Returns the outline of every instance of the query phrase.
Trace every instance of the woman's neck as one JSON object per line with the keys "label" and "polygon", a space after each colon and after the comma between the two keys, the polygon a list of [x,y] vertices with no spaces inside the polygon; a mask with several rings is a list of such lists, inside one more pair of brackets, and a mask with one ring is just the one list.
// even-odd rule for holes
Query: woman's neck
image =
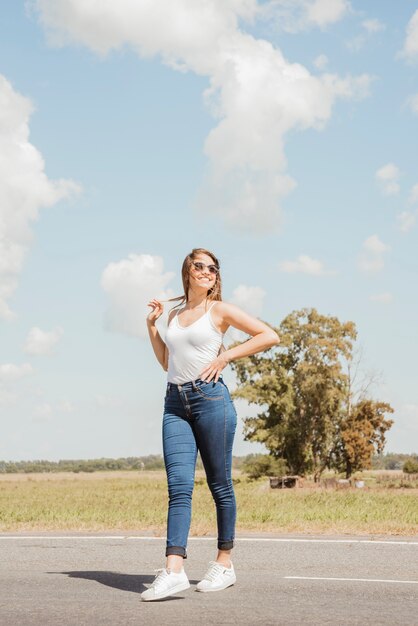
{"label": "woman's neck", "polygon": [[207,294],[202,295],[198,294],[190,293],[189,291],[189,296],[187,301],[185,304],[185,308],[188,309],[195,309],[202,308],[206,305],[207,301]]}

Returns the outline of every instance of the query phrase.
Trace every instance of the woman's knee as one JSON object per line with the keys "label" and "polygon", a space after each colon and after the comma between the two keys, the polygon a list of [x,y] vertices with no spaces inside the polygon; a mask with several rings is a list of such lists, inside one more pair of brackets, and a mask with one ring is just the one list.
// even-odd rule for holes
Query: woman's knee
{"label": "woman's knee", "polygon": [[175,477],[168,480],[168,488],[169,496],[170,500],[179,499],[190,499],[191,501],[194,485],[194,481],[186,478],[179,477]]}
{"label": "woman's knee", "polygon": [[216,503],[220,503],[224,504],[235,505],[235,498],[232,480],[226,477],[225,480],[212,480],[208,478],[207,480],[209,488]]}

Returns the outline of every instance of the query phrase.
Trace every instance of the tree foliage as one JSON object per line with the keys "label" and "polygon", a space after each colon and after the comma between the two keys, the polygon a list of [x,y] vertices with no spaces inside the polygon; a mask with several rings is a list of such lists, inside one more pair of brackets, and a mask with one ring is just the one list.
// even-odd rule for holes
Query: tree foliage
{"label": "tree foliage", "polygon": [[288,469],[285,459],[279,459],[267,454],[254,454],[247,456],[242,466],[242,470],[247,474],[250,479],[257,479],[263,476],[282,476],[286,474]]}
{"label": "tree foliage", "polygon": [[385,443],[385,432],[393,425],[393,420],[384,418],[386,413],[393,413],[393,408],[387,403],[368,400],[362,400],[350,408],[341,423],[341,437],[336,447],[335,462],[335,468],[345,471],[347,479],[356,471],[364,469],[370,469],[372,465],[373,452],[382,453]]}
{"label": "tree foliage", "polygon": [[405,473],[412,474],[418,474],[418,457],[414,458],[410,458],[405,462],[403,466],[403,470]]}
{"label": "tree foliage", "polygon": [[113,459],[109,458],[52,461],[44,460],[22,461],[10,462],[0,461],[0,473],[41,473],[72,472],[77,473],[82,472],[136,470],[160,470],[164,468],[164,462],[161,455],[150,455],[142,457],[130,457]]}
{"label": "tree foliage", "polygon": [[[391,421],[382,421],[382,412],[393,410],[386,403],[374,403],[354,405],[347,364],[351,361],[353,348],[357,333],[354,322],[341,322],[335,317],[322,315],[314,309],[305,309],[288,314],[276,330],[280,338],[280,344],[266,352],[235,361],[231,365],[236,373],[239,384],[233,396],[263,407],[257,416],[245,418],[245,439],[263,443],[274,457],[286,459],[291,471],[298,474],[314,473],[316,480],[326,467],[340,468],[346,462],[345,472],[351,472],[348,462],[357,467],[369,463],[374,449],[381,451],[384,445],[384,432],[391,426]],[[361,424],[366,438],[369,431],[365,424],[368,420],[372,428],[370,446],[364,443],[362,455],[350,453],[345,450],[350,444],[349,433]]]}

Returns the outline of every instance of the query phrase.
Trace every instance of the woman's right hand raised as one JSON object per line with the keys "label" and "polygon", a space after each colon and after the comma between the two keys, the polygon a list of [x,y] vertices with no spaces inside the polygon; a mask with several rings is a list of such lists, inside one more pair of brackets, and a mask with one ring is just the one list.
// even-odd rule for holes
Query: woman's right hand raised
{"label": "woman's right hand raised", "polygon": [[156,321],[162,314],[164,310],[163,304],[158,300],[156,299],[151,299],[147,305],[148,306],[152,307],[152,309],[146,318],[148,323],[154,324]]}

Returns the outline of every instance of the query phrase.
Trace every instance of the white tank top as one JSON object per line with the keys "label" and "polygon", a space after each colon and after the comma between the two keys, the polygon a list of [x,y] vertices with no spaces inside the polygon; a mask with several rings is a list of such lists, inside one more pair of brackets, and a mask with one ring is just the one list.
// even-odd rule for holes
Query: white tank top
{"label": "white tank top", "polygon": [[177,384],[182,384],[200,378],[200,374],[206,366],[218,356],[224,335],[215,327],[209,310],[214,306],[215,301],[204,314],[187,327],[182,327],[178,322],[178,310],[167,328],[165,340],[169,351],[167,381]]}

